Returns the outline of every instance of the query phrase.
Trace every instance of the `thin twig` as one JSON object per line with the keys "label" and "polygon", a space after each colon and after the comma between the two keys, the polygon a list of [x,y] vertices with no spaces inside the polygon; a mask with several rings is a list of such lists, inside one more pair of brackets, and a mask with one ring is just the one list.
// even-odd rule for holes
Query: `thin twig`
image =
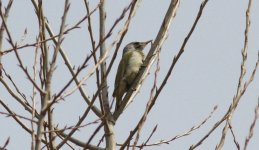
{"label": "thin twig", "polygon": [[217,106],[215,106],[208,116],[200,123],[197,125],[192,127],[187,131],[183,133],[179,134],[168,140],[161,140],[158,142],[149,144],[145,143],[147,144],[143,144],[136,147],[142,148],[140,147],[151,146],[158,146],[164,144],[168,144],[173,141],[177,139],[182,138],[182,137],[190,135],[193,132],[198,129],[202,127],[201,126],[205,124],[212,116],[216,110],[217,108]]}
{"label": "thin twig", "polygon": [[5,69],[3,67],[3,71],[5,75],[9,80],[10,81],[17,92],[26,102],[27,104],[28,102],[25,94],[21,92],[17,85],[15,83],[11,76],[8,74],[7,73]]}
{"label": "thin twig", "polygon": [[[87,149],[94,150],[106,150],[103,148],[101,148],[97,146],[89,144],[86,145],[85,143],[78,140],[72,137],[69,137],[69,141],[77,145],[77,146],[84,147]],[[63,132],[59,133],[57,134],[59,134],[63,137],[68,137],[66,136],[68,135]]]}
{"label": "thin twig", "polygon": [[[101,89],[99,86],[98,91],[94,96],[91,102],[88,107],[85,111],[83,115],[81,116],[79,120],[76,124],[75,126],[80,126],[81,124],[85,119],[93,106],[94,103],[97,98],[98,95],[101,90],[99,89]],[[60,133],[62,136],[65,135],[65,137],[65,139],[59,144],[58,144],[57,148],[61,148],[66,142],[66,141],[71,139],[72,135],[75,133],[76,129],[72,129],[69,134],[66,134],[68,135],[62,134]],[[93,147],[93,146],[88,143],[86,144],[84,143],[82,147],[88,147],[86,148]]]}
{"label": "thin twig", "polygon": [[[0,103],[5,109],[9,114],[13,114],[11,116],[22,128],[30,134],[32,134],[32,131],[28,128],[27,127],[27,126],[20,121],[17,117],[17,115],[3,102],[0,98]],[[45,140],[41,139],[41,143],[42,142],[46,144],[47,142]]]}
{"label": "thin twig", "polygon": [[[70,27],[65,30],[64,30],[63,34],[67,34],[71,31],[75,29],[81,28],[80,27],[80,25],[87,19],[98,9],[99,5],[97,5],[92,11],[81,19],[74,25]],[[21,45],[20,47],[18,44],[16,50],[22,49],[28,47],[34,47],[38,45],[36,44],[47,43],[45,42],[50,41],[57,38],[59,35],[58,33],[57,35],[53,35],[50,37],[40,41],[38,42],[40,43],[36,42],[28,44]],[[10,48],[6,50],[5,50],[2,52],[0,53],[3,55],[7,54],[15,50],[14,48]]]}
{"label": "thin twig", "polygon": [[[241,98],[245,91],[247,87],[245,82],[244,84],[244,77],[246,73],[247,51],[248,51],[248,37],[250,26],[250,11],[252,4],[252,0],[249,0],[248,6],[246,12],[246,26],[244,36],[245,34],[244,46],[242,52],[242,59],[240,75],[239,79],[238,84],[237,90],[232,103],[228,112],[227,122],[230,122],[231,122],[233,113],[234,113],[238,105]],[[223,129],[221,138],[219,143],[216,147],[215,150],[221,150],[224,145],[226,135],[228,131],[229,127],[228,123],[226,123],[226,124]],[[244,90],[243,85],[243,83],[245,88],[246,87]]]}
{"label": "thin twig", "polygon": [[254,119],[251,125],[250,126],[249,132],[248,135],[245,140],[245,144],[243,149],[246,150],[248,145],[250,141],[253,136],[255,126],[259,116],[259,99],[258,97],[258,102],[254,112]]}
{"label": "thin twig", "polygon": [[[2,112],[0,110],[0,114],[5,115],[7,116],[5,117],[11,117],[15,116],[22,119],[35,123],[37,123],[37,121],[33,120],[30,118],[19,115],[14,113],[10,113]],[[3,102],[0,103],[3,104]]]}
{"label": "thin twig", "polygon": [[[201,126],[205,124],[212,116],[217,109],[218,108],[216,105],[206,118],[199,123],[199,124],[192,127],[188,130],[169,139],[165,140],[161,140],[157,142],[148,144],[147,142],[144,143],[140,145],[135,146],[141,149],[145,148],[143,147],[159,146],[163,144],[169,144],[171,142],[175,141],[177,139],[187,136],[191,134],[198,129],[202,127]],[[133,145],[128,145],[131,147],[133,147]],[[121,146],[123,144],[117,144]]]}
{"label": "thin twig", "polygon": [[101,123],[94,131],[93,133],[87,142],[86,145],[90,144],[93,139],[103,126],[103,123]]}
{"label": "thin twig", "polygon": [[[44,91],[36,84],[38,83],[35,83],[29,74],[27,70],[23,65],[21,60],[17,52],[15,51],[17,53],[15,53],[17,57],[18,61],[20,65],[20,66],[31,82],[36,88],[40,93],[44,93]],[[17,44],[15,44],[13,40],[10,32],[7,26],[2,10],[0,9],[0,15],[1,15],[2,22],[5,28],[6,32],[8,36],[8,41],[15,50],[17,46]],[[2,7],[2,3],[0,1],[0,8],[1,8]]]}
{"label": "thin twig", "polygon": [[[78,70],[75,74],[75,76],[73,76],[60,92],[56,95],[54,100],[63,99],[68,96],[75,92],[77,90],[84,84],[86,80],[90,78],[94,73],[96,69],[97,68],[106,60],[108,56],[108,52],[106,52],[100,59],[97,63],[97,64],[92,67],[89,72],[89,74],[88,72],[84,78],[83,76],[83,79],[73,88],[71,90],[64,93],[62,92],[66,91],[65,90],[77,76],[80,72],[81,71],[84,69],[87,61],[84,62],[82,66]],[[64,94],[62,95],[61,95],[62,93]]]}
{"label": "thin twig", "polygon": [[11,116],[24,130],[31,134],[31,130],[24,124],[20,121],[15,113],[13,113],[13,112],[0,98],[0,103],[5,109],[9,114],[9,116]]}
{"label": "thin twig", "polygon": [[96,120],[89,123],[83,124],[85,125],[75,126],[77,125],[69,126],[70,127],[65,126],[64,128],[60,129],[56,129],[48,131],[44,131],[43,133],[58,132],[63,132],[67,130],[71,130],[74,129],[78,130],[78,129],[86,127],[91,125],[96,124],[101,120],[99,119]]}
{"label": "thin twig", "polygon": [[[16,57],[19,63],[20,68],[21,68],[28,78],[29,80],[38,91],[42,94],[46,94],[44,90],[39,87],[39,86],[33,79],[29,73],[27,67],[26,68],[23,64],[22,58],[21,60],[19,53],[18,55],[18,51],[15,50]],[[14,46],[14,50],[16,48],[17,44],[12,46]]]}
{"label": "thin twig", "polygon": [[[91,16],[89,15],[90,13],[89,2],[86,0],[84,0],[84,2],[86,9],[87,15],[89,16],[87,20],[88,22],[88,30],[90,37],[92,48],[94,50],[96,48],[95,43],[93,32],[92,25]],[[97,82],[96,83],[98,88],[100,85],[100,81],[99,70],[97,66],[96,71],[96,80]],[[94,62],[96,66],[98,59],[97,61],[96,51],[94,51],[93,54]],[[101,100],[101,94],[98,95],[100,100]]]}
{"label": "thin twig", "polygon": [[[2,22],[0,29],[0,79],[2,76],[2,71],[3,67],[2,60],[3,53],[2,50],[3,52],[2,48],[3,42],[3,37],[5,29],[4,23]],[[13,2],[13,0],[10,0],[6,8],[5,7],[4,17],[3,17],[5,21],[7,20],[9,13],[10,10]],[[0,9],[2,9],[1,7]]]}
{"label": "thin twig", "polygon": [[[32,108],[27,101],[28,100],[26,100],[18,95],[11,89],[3,78],[0,78],[0,82],[4,85],[5,88],[14,99],[23,106],[25,110],[31,113],[32,113]],[[35,114],[38,119],[39,115],[36,111],[35,113]]]}
{"label": "thin twig", "polygon": [[10,137],[8,137],[3,147],[0,147],[1,150],[8,150],[6,148],[10,141]]}
{"label": "thin twig", "polygon": [[233,130],[232,126],[230,122],[227,122],[229,125],[230,130],[233,137],[233,140],[237,148],[237,150],[240,150],[240,145],[236,138],[236,137]]}
{"label": "thin twig", "polygon": [[[157,129],[158,125],[156,125],[153,129],[147,140],[143,143],[142,144],[142,145],[147,145],[151,138],[153,136]],[[144,148],[144,146],[143,147],[139,147],[140,149],[140,150]]]}
{"label": "thin twig", "polygon": [[[37,79],[37,68],[38,60],[37,62],[38,58],[39,46],[40,38],[37,38],[36,40],[38,43],[35,49],[34,61],[33,68],[33,79],[35,83]],[[36,103],[35,105],[36,96],[37,92],[36,94],[36,89],[33,85],[32,94],[32,99],[31,97],[32,103],[32,109],[31,118],[33,119],[35,117],[35,113],[36,109],[35,110],[36,105],[35,107]],[[31,150],[34,150],[35,148],[35,131],[34,126],[31,121],[31,131],[32,129],[31,138],[32,138],[31,145]],[[39,34],[39,36],[41,36],[41,31]],[[40,31],[42,30],[38,30]]]}

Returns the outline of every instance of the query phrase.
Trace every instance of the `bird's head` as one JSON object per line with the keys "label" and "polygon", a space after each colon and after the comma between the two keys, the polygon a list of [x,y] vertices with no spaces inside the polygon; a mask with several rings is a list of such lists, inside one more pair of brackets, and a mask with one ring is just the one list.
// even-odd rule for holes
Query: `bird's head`
{"label": "bird's head", "polygon": [[152,40],[148,40],[150,41],[142,42],[132,42],[126,45],[126,46],[123,50],[123,54],[125,54],[127,52],[137,50],[143,50],[148,43],[152,42]]}

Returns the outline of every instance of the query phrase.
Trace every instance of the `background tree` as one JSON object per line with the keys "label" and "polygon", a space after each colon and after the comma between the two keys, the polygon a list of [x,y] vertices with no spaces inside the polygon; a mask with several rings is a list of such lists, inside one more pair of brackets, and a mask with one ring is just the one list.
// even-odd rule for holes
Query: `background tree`
{"label": "background tree", "polygon": [[[253,13],[252,0],[242,2],[240,12],[241,16],[236,16],[235,8],[228,9],[229,5],[207,0],[192,3],[178,0],[173,0],[150,5],[146,1],[142,2],[138,0],[113,2],[104,0],[87,2],[87,0],[77,1],[50,1],[34,0],[23,2],[24,1],[1,1],[0,60],[1,77],[0,100],[1,125],[8,126],[8,130],[3,132],[1,149],[8,149],[16,146],[34,149],[109,149],[157,149],[159,145],[163,149],[199,149],[221,149],[225,147],[229,149],[247,149],[251,144],[251,150],[257,143],[251,140],[255,132],[259,106],[257,99],[259,86],[256,82],[256,72],[258,64],[258,42],[258,20],[253,27],[250,21],[252,17],[256,18],[258,13]],[[111,95],[114,87],[114,80],[118,63],[124,45],[133,41],[146,41],[153,40],[152,45],[145,49],[146,58],[130,90],[126,93],[118,110],[114,111],[114,100]],[[181,147],[175,147],[173,143],[186,136],[193,139],[185,139]],[[192,5],[193,11],[187,14],[188,10],[183,7],[187,5]],[[243,20],[243,24],[235,21],[235,17]],[[217,19],[229,25],[227,26],[217,23]],[[14,126],[20,132],[13,132]],[[242,116],[243,111],[247,111],[246,116]],[[235,12],[229,14],[224,10]],[[191,19],[185,22],[184,17]],[[237,65],[241,59],[241,66]],[[216,110],[217,115],[212,116]],[[214,16],[209,12],[215,12]]]}

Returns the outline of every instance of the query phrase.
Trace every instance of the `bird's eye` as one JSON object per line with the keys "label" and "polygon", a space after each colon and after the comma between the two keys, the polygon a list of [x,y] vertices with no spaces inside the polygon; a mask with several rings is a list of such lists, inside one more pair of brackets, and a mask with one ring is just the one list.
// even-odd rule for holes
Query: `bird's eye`
{"label": "bird's eye", "polygon": [[141,44],[138,42],[136,42],[134,43],[135,47],[139,48]]}

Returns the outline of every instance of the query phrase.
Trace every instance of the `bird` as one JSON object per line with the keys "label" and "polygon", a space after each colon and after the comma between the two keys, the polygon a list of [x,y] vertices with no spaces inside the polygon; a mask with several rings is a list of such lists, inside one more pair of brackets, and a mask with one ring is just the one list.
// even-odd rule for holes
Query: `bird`
{"label": "bird", "polygon": [[151,42],[153,40],[148,40],[150,41],[142,42],[132,42],[126,45],[124,49],[123,50],[122,59],[121,59],[118,67],[116,76],[115,81],[113,95],[112,95],[115,99],[116,97],[116,102],[115,111],[119,109],[120,103],[122,100],[123,95],[129,90],[137,75],[143,63],[145,57],[145,53],[144,55],[143,50],[147,44]]}

